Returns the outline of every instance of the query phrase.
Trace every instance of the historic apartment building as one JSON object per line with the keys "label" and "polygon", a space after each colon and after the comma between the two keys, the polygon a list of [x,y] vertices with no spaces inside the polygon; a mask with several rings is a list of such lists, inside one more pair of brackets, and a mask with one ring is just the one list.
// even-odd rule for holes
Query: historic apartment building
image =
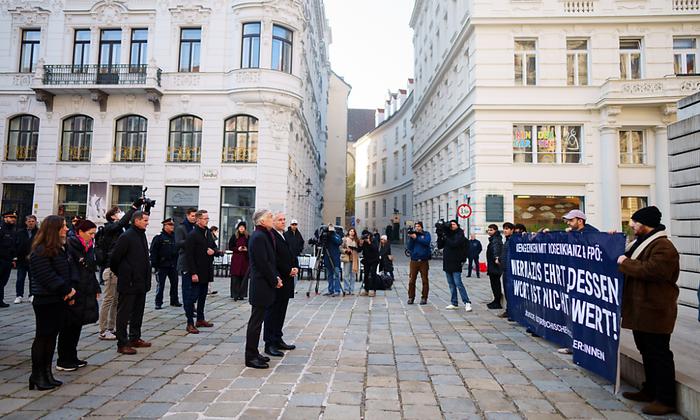
{"label": "historic apartment building", "polygon": [[370,230],[376,229],[384,235],[387,225],[398,228],[393,239],[403,239],[403,234],[407,223],[412,224],[413,214],[413,175],[411,167],[413,132],[410,119],[413,106],[413,80],[409,78],[407,88],[389,94],[384,108],[377,109],[375,116],[375,128],[358,139],[354,145],[355,167],[355,225],[359,232],[366,228]]}
{"label": "historic apartment building", "polygon": [[531,229],[561,226],[561,217],[568,209],[579,207],[590,216],[589,223],[601,229],[620,229],[638,207],[657,204],[664,214],[664,223],[669,221],[669,170],[667,158],[667,125],[676,120],[676,101],[699,90],[700,8],[697,2],[681,0],[657,1],[644,0],[522,1],[514,0],[433,2],[416,0],[410,24],[414,31],[415,63],[413,168],[414,218],[432,222],[441,217],[454,217],[457,205],[468,201],[475,210],[470,222],[473,232],[485,233],[486,224],[507,221],[522,222]]}
{"label": "historic apartment building", "polygon": [[159,201],[152,212],[151,234],[159,231],[162,217],[182,218],[185,209],[192,206],[209,210],[212,225],[220,225],[222,238],[227,240],[239,219],[250,221],[254,208],[263,207],[284,210],[304,227],[319,224],[325,162],[328,89],[330,71],[327,52],[330,35],[321,0],[232,1],[104,0],[95,2],[68,0],[64,1],[4,1],[0,10],[0,54],[5,58],[0,65],[0,130],[3,136],[0,170],[2,175],[2,209],[15,208],[22,214],[34,213],[41,218],[52,213],[87,216],[99,220],[110,205],[127,205],[146,186],[148,196]]}

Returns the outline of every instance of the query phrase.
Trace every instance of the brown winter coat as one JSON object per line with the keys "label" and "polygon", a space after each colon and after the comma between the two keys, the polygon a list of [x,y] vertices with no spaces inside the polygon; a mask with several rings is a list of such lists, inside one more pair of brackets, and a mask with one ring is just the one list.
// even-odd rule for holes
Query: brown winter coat
{"label": "brown winter coat", "polygon": [[669,334],[673,331],[677,315],[677,300],[679,293],[677,283],[679,276],[679,254],[670,240],[663,236],[655,239],[647,244],[641,244],[640,248],[645,247],[636,257],[626,259],[620,264],[619,269],[625,276],[622,304],[622,327],[643,332],[663,334]]}

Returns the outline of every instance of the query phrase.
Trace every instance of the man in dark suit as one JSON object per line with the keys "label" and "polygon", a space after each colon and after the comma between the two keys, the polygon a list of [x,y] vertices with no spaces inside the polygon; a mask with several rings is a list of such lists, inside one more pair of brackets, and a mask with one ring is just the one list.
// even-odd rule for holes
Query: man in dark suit
{"label": "man in dark suit", "polygon": [[[122,354],[136,354],[135,348],[144,347],[150,347],[152,344],[141,339],[141,329],[145,305],[146,293],[151,289],[151,267],[149,257],[149,249],[145,233],[149,220],[149,214],[138,210],[133,214],[130,228],[118,238],[111,254],[109,268],[117,277],[117,289],[118,293],[116,323],[117,351]],[[127,325],[130,329],[127,339]]]}
{"label": "man in dark suit", "polygon": [[283,288],[283,282],[276,268],[275,244],[277,240],[271,230],[273,226],[273,214],[268,210],[262,209],[256,211],[253,216],[255,229],[250,238],[248,247],[250,262],[250,285],[249,300],[252,307],[246,334],[245,365],[249,367],[261,369],[269,368],[269,358],[261,355],[258,350],[258,346],[262,324],[264,320],[266,311],[274,302],[276,294],[276,289]]}
{"label": "man in dark suit", "polygon": [[[198,335],[200,327],[212,327],[213,323],[206,321],[204,311],[208,289],[208,284],[213,281],[214,277],[213,261],[215,256],[224,254],[216,248],[214,237],[207,226],[209,221],[208,211],[199,209],[195,215],[195,227],[187,236],[184,246],[185,250],[184,254],[183,277],[182,287],[184,308],[187,319],[186,332]],[[196,325],[194,321],[194,305],[197,301]]]}
{"label": "man in dark suit", "polygon": [[272,356],[281,357],[285,354],[281,350],[292,350],[296,348],[294,345],[290,345],[284,342],[282,329],[283,327],[289,301],[294,295],[294,278],[298,272],[298,266],[297,259],[290,248],[290,246],[285,237],[284,230],[286,223],[286,218],[284,213],[280,212],[273,217],[273,232],[275,236],[275,246],[276,268],[283,282],[283,287],[276,290],[275,299],[273,304],[265,314],[264,329],[265,353]]}

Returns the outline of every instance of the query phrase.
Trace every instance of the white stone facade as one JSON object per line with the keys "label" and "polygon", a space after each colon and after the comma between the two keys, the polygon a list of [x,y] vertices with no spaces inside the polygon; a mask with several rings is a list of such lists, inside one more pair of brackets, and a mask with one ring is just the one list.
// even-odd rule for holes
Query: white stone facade
{"label": "white stone facade", "polygon": [[328,121],[328,140],[326,150],[326,171],[324,179],[324,192],[322,201],[323,209],[323,223],[332,223],[343,226],[345,221],[346,203],[346,173],[347,157],[346,150],[348,119],[348,97],[352,87],[332,71],[329,84]]}
{"label": "white stone facade", "polygon": [[409,80],[408,89],[401,89],[395,93],[390,93],[384,109],[377,109],[376,128],[363,136],[354,144],[355,158],[355,221],[358,232],[366,228],[370,230],[376,229],[383,235],[387,225],[399,224],[401,231],[399,238],[403,239],[406,226],[413,224],[413,175],[411,164],[413,131],[410,120],[414,102],[412,91],[413,81]]}
{"label": "white stone facade", "polygon": [[[565,210],[582,205],[592,224],[601,229],[619,229],[637,205],[659,205],[668,223],[669,199],[666,126],[676,119],[675,101],[700,89],[697,61],[691,72],[687,67],[688,54],[700,59],[700,9],[697,3],[678,1],[518,1],[514,0],[433,2],[416,0],[411,22],[414,32],[415,67],[413,168],[414,176],[414,215],[429,226],[440,217],[454,217],[456,206],[468,200],[475,211],[470,221],[473,232],[485,233],[486,224],[508,221],[525,222],[531,228],[557,224]],[[678,62],[694,75],[674,75],[674,55],[684,56]]]}
{"label": "white stone facade", "polygon": [[[211,225],[234,223],[221,215],[224,206],[223,187],[253,187],[255,197],[230,206],[279,209],[299,220],[301,229],[319,224],[321,214],[316,201],[323,189],[321,176],[325,165],[326,117],[329,70],[327,50],[330,34],[321,0],[230,1],[104,0],[98,2],[69,0],[65,1],[0,1],[0,54],[5,58],[0,65],[0,131],[3,135],[1,167],[4,207],[14,204],[7,193],[9,185],[33,184],[31,211],[41,218],[59,211],[61,185],[85,185],[107,182],[106,205],[116,203],[113,186],[148,186],[148,195],[157,200],[149,233],[157,233],[165,213],[166,189],[180,186],[197,187],[191,198],[210,212]],[[92,138],[87,161],[63,161],[61,147],[64,120],[78,114],[92,118]],[[126,162],[116,162],[117,120],[126,115],[139,115],[147,121],[145,144],[139,152],[146,157]],[[21,114],[38,117],[38,141],[34,142],[35,156],[16,159],[9,139],[15,135],[10,121]],[[198,149],[170,145],[172,119],[189,114],[201,119],[201,144]],[[38,52],[32,72],[22,72],[21,52],[28,48],[21,41],[31,30],[39,30]],[[134,29],[147,29],[146,51],[138,66],[134,66]],[[244,23],[258,23],[256,47],[247,48],[242,33]],[[85,52],[84,67],[76,66],[78,30],[89,40],[89,53]],[[109,67],[105,30],[114,30],[121,49],[112,49],[114,67]],[[237,115],[254,117],[248,127],[225,125],[225,120]],[[183,47],[184,30],[194,28],[199,37],[198,43]],[[90,65],[97,74],[81,81],[81,72],[89,73]],[[225,136],[236,139],[227,153]],[[304,196],[306,181],[310,179],[310,195]],[[288,43],[279,40],[279,31],[290,38]],[[188,132],[179,137],[184,144],[191,138]],[[199,159],[186,158],[199,154]]]}

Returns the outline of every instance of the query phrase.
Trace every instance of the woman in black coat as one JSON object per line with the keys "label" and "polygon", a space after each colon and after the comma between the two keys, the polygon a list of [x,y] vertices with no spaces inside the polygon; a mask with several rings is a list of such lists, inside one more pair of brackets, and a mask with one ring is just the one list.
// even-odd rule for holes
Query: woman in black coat
{"label": "woman in black coat", "polygon": [[75,274],[72,286],[77,292],[75,298],[69,301],[68,314],[64,325],[59,334],[58,341],[58,349],[57,370],[64,371],[73,371],[78,368],[86,366],[87,362],[78,358],[77,347],[83,325],[95,323],[99,319],[98,300],[101,290],[95,274],[97,267],[94,245],[94,238],[96,231],[96,226],[91,220],[80,220],[75,227],[76,235],[68,238],[66,246]]}
{"label": "woman in black coat", "polygon": [[391,244],[388,240],[388,238],[386,235],[382,235],[380,239],[379,252],[379,271],[388,273],[391,278],[394,279],[394,275],[393,258],[391,248]]}
{"label": "woman in black coat", "polygon": [[71,286],[74,273],[65,246],[68,230],[64,217],[52,215],[44,219],[32,245],[32,251],[30,257],[30,267],[32,278],[30,285],[31,291],[34,298],[32,305],[35,313],[35,337],[31,348],[32,371],[29,381],[29,389],[49,390],[59,386],[63,383],[56,380],[51,371],[51,366],[56,345],[56,340],[65,318],[68,306],[66,302],[75,297],[76,291]]}

